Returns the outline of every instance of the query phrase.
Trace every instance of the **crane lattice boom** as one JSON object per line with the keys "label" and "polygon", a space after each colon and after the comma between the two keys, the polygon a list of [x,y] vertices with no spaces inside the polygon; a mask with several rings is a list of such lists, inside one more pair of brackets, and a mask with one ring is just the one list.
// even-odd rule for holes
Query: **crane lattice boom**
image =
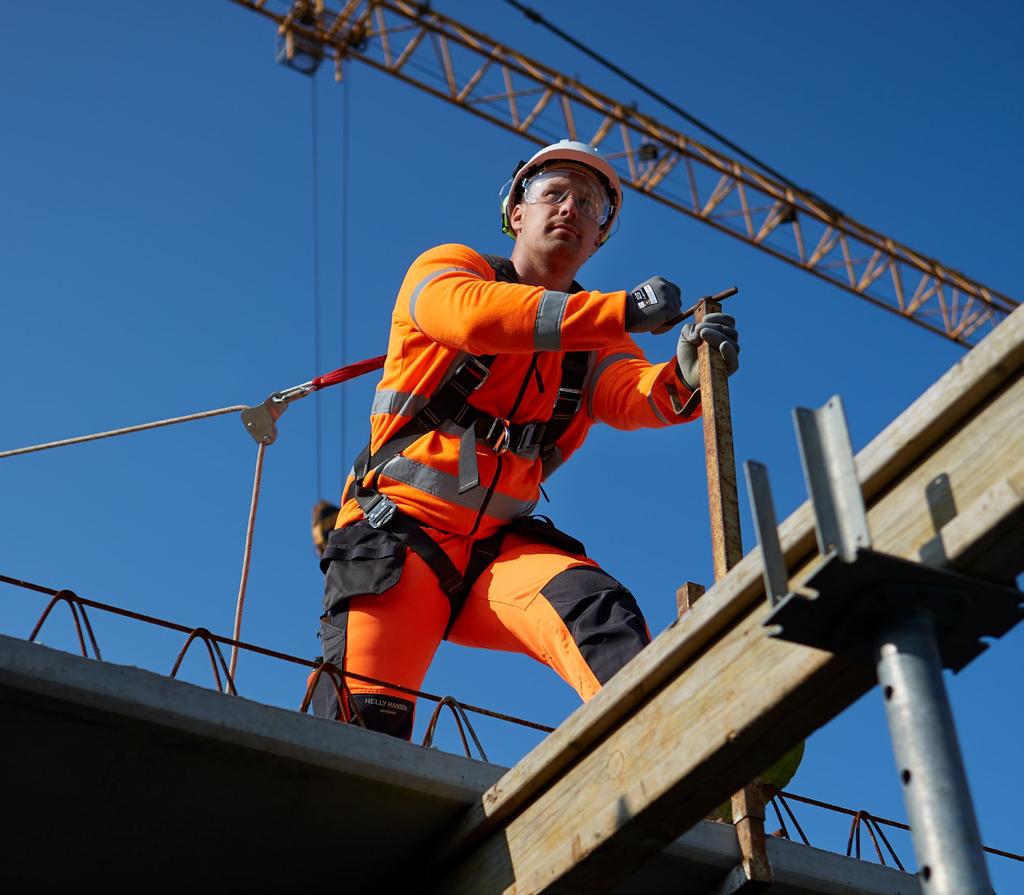
{"label": "crane lattice boom", "polygon": [[338,79],[344,59],[358,59],[542,145],[568,136],[599,148],[630,187],[962,345],[972,346],[1014,309],[1018,302],[834,210],[815,196],[783,184],[584,84],[503,46],[423,4],[396,0],[350,0],[337,12],[328,10],[321,0],[274,4],[265,0],[233,0],[275,20],[290,54],[299,50],[333,57]]}

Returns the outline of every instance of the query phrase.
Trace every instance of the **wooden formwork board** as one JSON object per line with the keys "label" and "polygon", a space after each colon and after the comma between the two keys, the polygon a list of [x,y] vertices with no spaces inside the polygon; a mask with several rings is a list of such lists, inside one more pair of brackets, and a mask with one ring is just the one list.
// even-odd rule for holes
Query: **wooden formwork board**
{"label": "wooden formwork board", "polygon": [[[605,889],[635,869],[805,737],[832,718],[874,685],[874,669],[821,650],[772,639],[763,626],[767,613],[759,550],[754,550],[593,698],[489,790],[447,840],[440,868],[443,891],[527,893]],[[875,549],[897,556],[1010,580],[1024,539],[1021,504],[1024,481],[1024,309],[1018,309],[988,338],[953,367],[856,457]],[[811,509],[805,503],[779,527],[792,588],[800,586],[817,564]],[[937,508],[933,483],[941,478],[946,506]],[[947,526],[936,532],[936,518],[951,518]]]}

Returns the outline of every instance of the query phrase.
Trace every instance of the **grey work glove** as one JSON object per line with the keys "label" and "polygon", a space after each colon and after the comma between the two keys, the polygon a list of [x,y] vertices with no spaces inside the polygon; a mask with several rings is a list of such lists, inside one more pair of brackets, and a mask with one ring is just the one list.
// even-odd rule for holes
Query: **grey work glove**
{"label": "grey work glove", "polygon": [[739,339],[734,317],[724,313],[708,313],[700,324],[688,323],[682,327],[676,351],[676,357],[680,375],[683,381],[691,391],[696,390],[700,384],[698,357],[698,345],[703,341],[713,349],[718,350],[725,362],[729,376],[738,369]]}
{"label": "grey work glove", "polygon": [[661,277],[654,277],[640,284],[627,294],[625,310],[625,330],[632,333],[651,332],[679,315],[681,311],[681,291],[675,284]]}

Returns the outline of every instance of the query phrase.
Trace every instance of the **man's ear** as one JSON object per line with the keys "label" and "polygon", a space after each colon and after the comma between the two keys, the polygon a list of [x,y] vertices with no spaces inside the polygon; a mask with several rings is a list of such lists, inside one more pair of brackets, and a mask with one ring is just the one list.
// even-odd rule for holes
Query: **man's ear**
{"label": "man's ear", "polygon": [[516,236],[518,236],[522,229],[523,204],[521,203],[515,205],[512,209],[509,219],[510,226]]}

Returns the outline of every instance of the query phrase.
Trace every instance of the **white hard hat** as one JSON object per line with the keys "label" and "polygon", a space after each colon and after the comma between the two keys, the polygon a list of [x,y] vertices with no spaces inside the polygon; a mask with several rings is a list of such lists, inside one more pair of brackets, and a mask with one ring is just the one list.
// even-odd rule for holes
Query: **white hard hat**
{"label": "white hard hat", "polygon": [[594,148],[584,143],[567,139],[563,139],[540,150],[526,162],[521,164],[511,180],[503,187],[501,197],[502,231],[515,239],[515,234],[511,227],[510,218],[512,209],[521,193],[525,180],[543,168],[558,162],[571,162],[585,167],[596,174],[607,190],[612,210],[601,232],[600,243],[605,242],[610,235],[622,203],[622,190],[619,176],[609,162]]}

